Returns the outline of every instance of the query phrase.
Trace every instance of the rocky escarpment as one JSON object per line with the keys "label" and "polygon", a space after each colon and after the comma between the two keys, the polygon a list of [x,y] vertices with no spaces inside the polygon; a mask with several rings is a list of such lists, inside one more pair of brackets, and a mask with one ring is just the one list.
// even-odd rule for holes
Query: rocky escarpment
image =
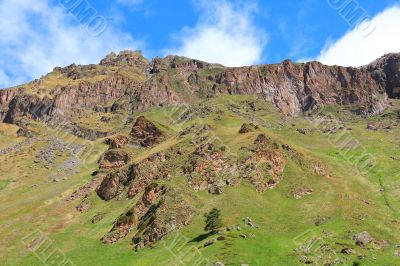
{"label": "rocky escarpment", "polygon": [[242,68],[234,68],[228,69],[218,76],[214,90],[219,93],[255,95],[266,101],[271,102],[285,114],[292,115],[316,107],[328,104],[340,104],[344,105],[369,103],[374,104],[380,101],[385,90],[373,79],[368,71],[363,69],[339,67],[329,67],[317,62],[312,62],[304,64],[296,64],[286,60],[282,64],[272,65],[257,66]]}
{"label": "rocky escarpment", "polygon": [[[56,109],[73,119],[76,108],[95,110],[121,110],[128,112],[147,109],[153,107],[180,104],[188,104],[220,94],[233,94],[250,95],[272,103],[286,115],[293,115],[328,104],[357,105],[361,115],[379,114],[386,108],[388,96],[396,98],[400,95],[399,76],[400,56],[397,54],[387,55],[367,66],[359,68],[332,66],[327,66],[317,62],[298,64],[287,60],[279,64],[254,66],[237,68],[226,68],[222,66],[176,56],[155,59],[150,63],[138,52],[123,51],[118,55],[111,53],[99,65],[81,66],[73,66],[55,69],[51,76],[61,75],[61,81],[68,84],[46,89],[46,96],[29,93],[23,88],[0,91],[0,119],[12,123],[24,116],[36,119],[53,116]],[[111,108],[119,99],[126,99],[126,104]],[[46,77],[34,83],[33,92],[38,84],[47,84]]]}
{"label": "rocky escarpment", "polygon": [[26,117],[36,119],[48,118],[54,116],[57,110],[73,119],[76,109],[82,108],[85,109],[93,109],[99,105],[107,105],[115,101],[124,97],[128,98],[139,85],[138,83],[120,75],[116,74],[109,78],[95,83],[85,81],[75,86],[68,86],[55,89],[50,96],[41,97],[37,95],[24,93],[25,89],[0,91],[1,100],[0,105],[2,108],[1,116],[3,121],[9,123],[15,123],[19,118]]}
{"label": "rocky escarpment", "polygon": [[377,60],[363,68],[368,70],[372,75],[372,76],[381,86],[385,88],[388,95],[392,98],[400,98],[400,54],[388,54]]}

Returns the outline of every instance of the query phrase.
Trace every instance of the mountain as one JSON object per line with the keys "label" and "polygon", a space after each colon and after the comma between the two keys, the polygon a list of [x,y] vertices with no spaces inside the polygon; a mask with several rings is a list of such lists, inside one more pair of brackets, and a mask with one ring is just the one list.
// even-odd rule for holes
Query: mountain
{"label": "mountain", "polygon": [[[400,154],[399,150],[400,112],[400,54],[388,54],[368,65],[358,68],[323,65],[319,62],[295,63],[288,60],[278,64],[231,68],[182,57],[170,56],[148,60],[137,50],[109,54],[98,64],[57,67],[49,74],[23,85],[0,91],[0,232],[2,247],[0,258],[4,265],[40,265],[41,261],[51,265],[277,265],[397,265],[400,254]],[[215,230],[205,230],[205,213],[217,225]]]}

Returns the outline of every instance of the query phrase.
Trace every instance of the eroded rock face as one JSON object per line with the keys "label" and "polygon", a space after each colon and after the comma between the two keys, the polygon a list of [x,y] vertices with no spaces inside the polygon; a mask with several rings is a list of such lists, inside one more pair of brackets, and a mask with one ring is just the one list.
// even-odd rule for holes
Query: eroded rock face
{"label": "eroded rock face", "polygon": [[100,185],[96,190],[98,196],[104,200],[110,200],[120,195],[126,184],[129,182],[130,178],[130,169],[124,169],[119,171],[110,173],[106,176]]}
{"label": "eroded rock face", "polygon": [[140,201],[132,208],[118,218],[110,232],[105,236],[101,240],[105,243],[113,243],[126,236],[139,221],[149,210],[152,206],[157,207],[155,205],[161,196],[166,193],[167,187],[153,183],[146,187]]}
{"label": "eroded rock face", "polygon": [[216,78],[217,84],[214,88],[217,93],[234,94],[254,95],[264,100],[272,103],[285,114],[292,115],[319,106],[336,103],[341,104],[368,103],[382,93],[382,87],[373,79],[368,71],[364,69],[337,67],[329,67],[317,62],[312,62],[304,64],[296,64],[289,61],[285,61],[280,64],[227,69]]}
{"label": "eroded rock face", "polygon": [[141,117],[138,117],[131,131],[130,135],[132,138],[132,140],[138,144],[143,147],[150,147],[161,142],[164,138],[164,136],[161,130],[156,127],[153,123],[148,120],[143,116],[139,116]]}
{"label": "eroded rock face", "polygon": [[277,143],[273,142],[273,140],[267,137],[263,133],[257,137],[253,145],[255,146],[246,151],[243,159],[239,161],[239,168],[242,177],[249,180],[256,188],[258,192],[264,192],[267,188],[272,189],[276,187],[282,179],[282,175],[286,165],[287,161],[283,152]]}
{"label": "eroded rock face", "polygon": [[132,240],[136,250],[137,250],[145,246],[148,246],[160,240],[165,236],[188,225],[195,213],[194,208],[189,205],[183,198],[178,191],[172,189],[168,189],[165,194],[157,205],[152,205],[155,207],[150,209],[139,221],[138,228],[146,227],[143,232],[138,231]]}
{"label": "eroded rock face", "polygon": [[126,97],[128,98],[139,85],[137,81],[132,80],[120,75],[116,74],[108,78],[98,82],[92,83],[85,80],[77,85],[58,88],[52,91],[51,97],[45,96],[42,98],[32,94],[25,94],[23,89],[8,90],[0,91],[0,115],[3,121],[9,123],[13,123],[18,119],[22,117],[26,117],[34,119],[39,119],[47,117],[51,117],[56,114],[56,110],[60,113],[65,113],[74,118],[74,110],[81,108],[91,109],[100,104],[104,105],[111,101]]}
{"label": "eroded rock face", "polygon": [[121,51],[118,55],[113,52],[109,54],[103,59],[101,60],[100,65],[107,66],[119,66],[124,65],[133,66],[137,67],[144,72],[147,71],[150,66],[148,60],[144,58],[140,51]]}
{"label": "eroded rock face", "polygon": [[55,109],[52,100],[46,96],[42,100],[38,96],[32,95],[16,95],[10,102],[8,107],[8,111],[4,118],[4,122],[9,123],[15,123],[19,118],[26,117],[34,119],[43,118],[49,116],[53,113]]}
{"label": "eroded rock face", "polygon": [[182,169],[188,180],[190,186],[196,191],[208,190],[211,194],[221,194],[223,191],[225,186],[230,183],[234,184],[238,182],[234,177],[236,173],[236,162],[229,159],[223,147],[219,147],[210,143],[201,144],[189,157]]}
{"label": "eroded rock face", "polygon": [[130,139],[130,137],[123,135],[119,135],[106,139],[105,143],[109,145],[110,145],[110,149],[116,149],[123,148],[129,143]]}
{"label": "eroded rock face", "polygon": [[388,54],[370,64],[370,65],[365,67],[368,71],[372,73],[372,77],[384,88],[386,88],[386,91],[390,98],[400,98],[400,54]]}
{"label": "eroded rock face", "polygon": [[[122,107],[136,110],[144,110],[156,106],[186,104],[219,94],[232,94],[251,95],[272,103],[286,115],[294,115],[325,104],[360,105],[359,113],[365,115],[374,115],[383,112],[387,105],[387,96],[397,99],[400,95],[400,54],[387,55],[365,67],[360,68],[329,66],[316,62],[297,64],[287,60],[279,64],[234,68],[230,68],[181,57],[171,56],[161,59],[157,58],[150,63],[138,52],[123,51],[119,55],[110,54],[99,64],[103,67],[123,67],[136,69],[140,78],[136,79],[116,73],[99,81],[84,80],[76,85],[55,88],[50,91],[50,96],[42,99],[32,95],[28,95],[23,88],[0,91],[0,117],[2,121],[13,123],[16,118],[23,116],[34,118],[53,115],[54,110],[68,111],[74,108],[84,108],[92,110],[97,106],[104,106],[120,99],[127,99]],[[59,70],[71,80],[80,80],[80,69],[95,69],[95,66],[72,66]],[[38,109],[38,104],[45,106],[36,114],[31,110]]]}
{"label": "eroded rock face", "polygon": [[155,180],[160,179],[168,179],[169,173],[168,174],[169,168],[166,164],[167,158],[166,154],[161,152],[162,153],[157,153],[153,155],[139,163],[132,166],[132,170],[131,174],[133,179],[129,185],[128,192],[128,198],[133,198],[144,190],[142,189]]}
{"label": "eroded rock face", "polygon": [[130,79],[118,74],[114,74],[109,78],[93,83],[86,81],[79,83],[79,85],[60,88],[54,91],[54,103],[55,107],[64,110],[68,110],[72,108],[85,108],[92,109],[98,105],[105,105],[110,101],[130,96],[136,88],[137,89],[140,85],[138,82]]}
{"label": "eroded rock face", "polygon": [[143,192],[145,188],[156,180],[165,179],[169,179],[169,172],[174,166],[168,162],[168,156],[164,153],[156,153],[138,163],[134,163],[115,172],[109,173],[97,190],[97,194],[104,200],[110,200],[119,196],[121,196],[122,191],[127,191],[126,197],[131,199]]}
{"label": "eroded rock face", "polygon": [[104,154],[103,155],[99,161],[99,165],[101,169],[108,169],[117,168],[125,165],[130,161],[130,157],[126,152],[119,150],[112,150],[108,151]]}

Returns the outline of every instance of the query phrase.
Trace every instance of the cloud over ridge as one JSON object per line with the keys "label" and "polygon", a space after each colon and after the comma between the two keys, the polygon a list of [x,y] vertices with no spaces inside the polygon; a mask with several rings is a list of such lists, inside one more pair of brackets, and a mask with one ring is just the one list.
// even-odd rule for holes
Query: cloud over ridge
{"label": "cloud over ridge", "polygon": [[216,1],[197,1],[198,7],[201,13],[200,18],[194,27],[187,27],[182,30],[177,38],[180,44],[177,48],[170,49],[166,52],[211,62],[222,63],[227,66],[241,66],[254,64],[259,62],[267,39],[264,31],[256,26],[253,22],[253,14],[257,12],[257,5],[238,6],[224,0]]}
{"label": "cloud over ridge", "polygon": [[[329,65],[356,66],[360,66],[365,65],[382,56],[388,53],[393,53],[400,52],[400,6],[394,6],[386,9],[372,18],[371,21],[365,21],[354,29],[349,31],[337,41],[327,43],[325,47],[318,56],[317,60]],[[374,30],[365,36],[365,31],[361,30],[368,27]]]}

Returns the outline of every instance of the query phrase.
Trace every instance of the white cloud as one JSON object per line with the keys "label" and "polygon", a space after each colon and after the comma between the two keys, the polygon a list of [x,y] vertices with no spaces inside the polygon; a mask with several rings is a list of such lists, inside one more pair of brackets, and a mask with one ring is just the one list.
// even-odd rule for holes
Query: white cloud
{"label": "white cloud", "polygon": [[381,13],[377,14],[370,22],[365,22],[361,24],[356,28],[348,32],[340,39],[334,42],[328,42],[328,43],[319,56],[317,60],[329,65],[358,66],[365,65],[371,62],[387,53],[400,52],[400,6],[395,6],[385,10]]}
{"label": "white cloud", "polygon": [[264,31],[256,27],[252,20],[252,16],[257,10],[256,6],[252,6],[238,7],[224,0],[212,1],[203,1],[197,2],[201,13],[199,20],[194,28],[184,28],[178,36],[178,40],[181,45],[177,48],[168,50],[168,53],[176,54],[209,62],[215,62],[223,64],[227,66],[239,66],[255,64],[259,62],[261,58],[263,49],[266,43],[266,35]]}
{"label": "white cloud", "polygon": [[90,33],[85,25],[81,24],[61,6],[51,5],[49,0],[1,0],[0,5],[0,87],[7,87],[31,80],[49,72],[56,66],[63,66],[73,63],[81,64],[96,63],[109,52],[127,49],[138,49],[138,44],[130,35],[119,32],[112,25],[108,25],[105,31],[97,37]]}

